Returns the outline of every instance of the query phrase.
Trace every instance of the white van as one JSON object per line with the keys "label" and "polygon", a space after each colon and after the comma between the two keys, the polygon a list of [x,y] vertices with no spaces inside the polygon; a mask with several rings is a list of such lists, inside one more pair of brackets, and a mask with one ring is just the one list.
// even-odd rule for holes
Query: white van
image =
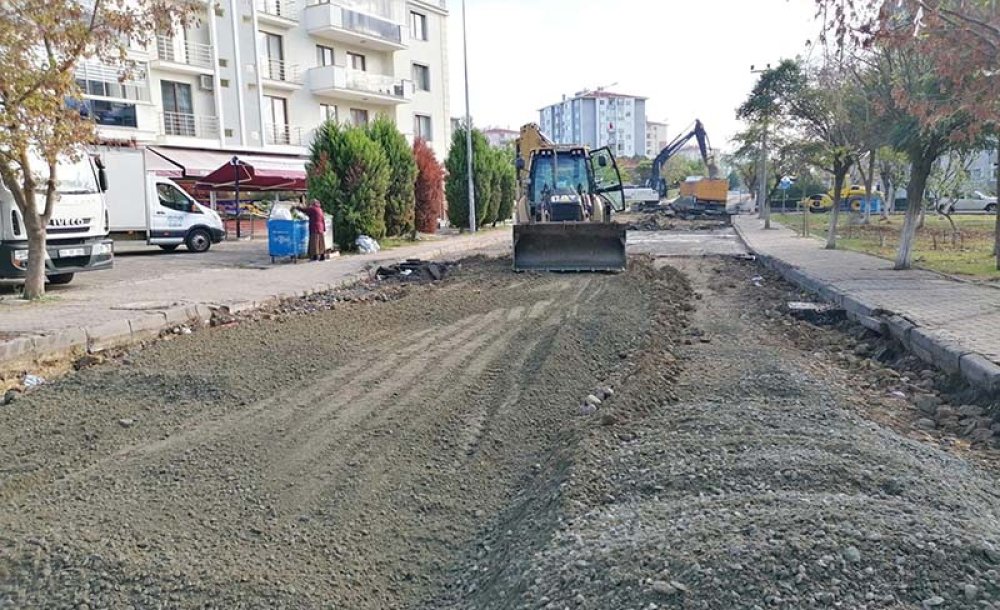
{"label": "white van", "polygon": [[120,240],[144,240],[147,244],[157,246],[164,250],[173,251],[183,244],[192,252],[200,253],[208,251],[214,243],[220,243],[225,237],[224,223],[217,212],[197,202],[172,180],[147,170],[144,151],[132,149],[101,149],[101,155],[105,162],[110,183],[107,195],[111,236]]}

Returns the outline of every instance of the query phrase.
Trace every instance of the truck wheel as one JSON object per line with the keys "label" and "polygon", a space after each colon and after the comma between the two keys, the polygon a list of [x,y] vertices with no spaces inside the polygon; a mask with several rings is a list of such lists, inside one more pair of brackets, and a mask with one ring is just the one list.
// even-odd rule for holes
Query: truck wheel
{"label": "truck wheel", "polygon": [[188,250],[195,253],[202,253],[207,252],[210,248],[212,243],[210,234],[204,229],[193,229],[188,235],[185,241],[185,244]]}
{"label": "truck wheel", "polygon": [[48,282],[53,285],[65,285],[70,283],[73,279],[75,274],[73,273],[66,273],[62,274],[55,274],[47,276]]}
{"label": "truck wheel", "polygon": [[989,213],[995,213],[997,209],[997,204],[993,203],[990,203],[985,207],[985,211]]}
{"label": "truck wheel", "polygon": [[163,250],[167,252],[171,252],[175,251],[178,247],[180,245],[176,244],[172,244],[168,245],[159,245],[159,247]]}

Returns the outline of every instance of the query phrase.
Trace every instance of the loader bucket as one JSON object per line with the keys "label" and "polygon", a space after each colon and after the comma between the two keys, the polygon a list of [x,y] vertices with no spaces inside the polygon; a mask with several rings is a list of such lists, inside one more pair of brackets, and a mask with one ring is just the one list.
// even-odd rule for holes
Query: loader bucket
{"label": "loader bucket", "polygon": [[611,223],[572,222],[556,222],[554,223],[524,224],[514,226],[513,266],[515,271],[623,271],[626,267],[626,225]]}

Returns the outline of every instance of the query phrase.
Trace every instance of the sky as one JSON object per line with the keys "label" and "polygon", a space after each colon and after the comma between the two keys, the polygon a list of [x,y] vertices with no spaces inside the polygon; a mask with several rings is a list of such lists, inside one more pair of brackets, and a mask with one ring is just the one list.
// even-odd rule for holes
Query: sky
{"label": "sky", "polygon": [[[700,118],[715,149],[726,150],[731,137],[741,129],[734,112],[746,97],[757,78],[749,69],[808,53],[807,42],[818,34],[813,0],[467,0],[470,96],[473,120],[477,127],[495,126],[516,129],[526,122],[539,122],[538,109],[582,90],[604,86],[611,91],[647,97],[647,120],[666,121],[671,139]],[[452,117],[465,116],[461,0],[449,0],[449,62]]]}

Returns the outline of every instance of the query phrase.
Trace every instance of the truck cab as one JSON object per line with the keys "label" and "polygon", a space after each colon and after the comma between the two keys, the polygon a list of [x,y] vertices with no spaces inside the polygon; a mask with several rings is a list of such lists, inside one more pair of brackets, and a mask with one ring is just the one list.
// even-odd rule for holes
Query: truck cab
{"label": "truck cab", "polygon": [[[112,268],[114,255],[113,243],[108,239],[109,219],[105,196],[107,181],[103,170],[91,156],[85,155],[77,159],[66,158],[60,161],[57,171],[57,199],[47,229],[45,271],[48,281],[53,284],[65,284],[70,282],[76,273]],[[28,236],[23,216],[9,191],[0,184],[0,279],[20,279],[26,276],[28,253]],[[38,193],[38,206],[44,206],[44,193]],[[39,158],[36,171],[44,171],[45,165]]]}

